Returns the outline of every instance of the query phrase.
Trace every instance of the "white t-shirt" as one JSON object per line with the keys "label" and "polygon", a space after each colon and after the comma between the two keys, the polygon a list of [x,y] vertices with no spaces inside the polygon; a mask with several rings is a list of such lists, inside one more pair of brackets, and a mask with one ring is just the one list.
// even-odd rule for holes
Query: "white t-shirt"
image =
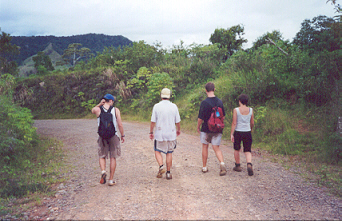
{"label": "white t-shirt", "polygon": [[168,100],[163,100],[158,103],[154,105],[152,112],[151,121],[156,123],[155,128],[155,139],[158,141],[171,141],[176,140],[177,135],[176,134],[176,126],[175,124],[180,122],[181,121],[178,109],[178,107],[174,104]]}

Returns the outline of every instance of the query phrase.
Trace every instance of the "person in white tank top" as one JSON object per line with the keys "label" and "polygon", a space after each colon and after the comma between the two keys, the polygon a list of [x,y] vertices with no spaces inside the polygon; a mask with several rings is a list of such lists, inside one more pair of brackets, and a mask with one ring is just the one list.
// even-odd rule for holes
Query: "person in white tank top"
{"label": "person in white tank top", "polygon": [[[107,175],[106,168],[106,158],[110,157],[110,171],[108,183],[109,186],[112,186],[116,184],[114,180],[114,175],[116,167],[116,158],[121,155],[120,139],[122,143],[124,143],[125,139],[124,130],[121,118],[120,110],[114,107],[110,110],[113,116],[113,121],[116,130],[119,129],[120,135],[121,135],[121,139],[116,131],[114,136],[105,142],[101,137],[98,137],[98,142],[99,148],[98,146],[99,163],[101,171],[101,175],[100,182],[101,184],[105,184]],[[91,113],[96,115],[99,127],[99,119],[101,112],[101,107],[106,113],[110,108],[110,107],[114,105],[115,100],[114,96],[110,94],[106,94],[103,98],[99,104],[92,108]]]}
{"label": "person in white tank top", "polygon": [[233,110],[233,117],[231,131],[231,140],[234,144],[234,150],[235,166],[233,169],[234,171],[241,172],[242,170],[240,163],[240,154],[239,154],[241,147],[241,142],[243,142],[244,151],[246,158],[248,175],[251,176],[253,175],[252,162],[251,148],[252,142],[252,137],[251,132],[254,125],[254,116],[253,109],[247,106],[248,100],[248,96],[242,93],[238,98],[239,102],[239,106]]}

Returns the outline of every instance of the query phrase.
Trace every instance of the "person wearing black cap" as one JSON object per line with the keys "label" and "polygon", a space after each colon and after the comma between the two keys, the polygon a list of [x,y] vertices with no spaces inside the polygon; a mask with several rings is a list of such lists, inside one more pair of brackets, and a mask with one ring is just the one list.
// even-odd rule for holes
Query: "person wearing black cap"
{"label": "person wearing black cap", "polygon": [[115,130],[115,135],[108,139],[102,138],[104,137],[99,136],[98,141],[99,148],[98,149],[100,169],[102,170],[101,175],[100,183],[105,185],[107,176],[106,169],[106,157],[108,160],[108,153],[110,156],[110,174],[108,182],[108,185],[113,186],[116,182],[113,180],[116,167],[116,158],[120,156],[121,154],[120,139],[116,130],[119,129],[121,136],[121,142],[124,143],[125,139],[124,131],[120,113],[120,109],[113,107],[115,99],[112,94],[107,94],[102,98],[100,103],[93,108],[91,112],[97,116],[98,122],[99,127],[100,125],[100,117],[101,113],[110,111],[112,115],[112,119]]}

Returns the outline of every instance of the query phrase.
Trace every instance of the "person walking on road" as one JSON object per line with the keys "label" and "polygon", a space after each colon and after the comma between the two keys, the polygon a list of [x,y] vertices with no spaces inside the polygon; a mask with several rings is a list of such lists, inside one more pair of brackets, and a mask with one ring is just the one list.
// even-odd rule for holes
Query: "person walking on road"
{"label": "person walking on road", "polygon": [[251,176],[253,175],[252,160],[251,150],[252,140],[252,136],[251,131],[254,125],[254,116],[253,109],[247,106],[249,98],[247,94],[241,94],[238,98],[239,102],[239,106],[233,110],[233,117],[231,131],[231,140],[234,144],[234,150],[235,166],[233,169],[234,171],[241,172],[242,170],[240,162],[240,154],[239,154],[241,147],[241,140],[243,143],[244,151],[246,158],[248,175]]}
{"label": "person walking on road", "polygon": [[224,161],[222,152],[219,147],[221,142],[222,132],[212,133],[209,129],[208,125],[208,121],[211,115],[213,107],[218,106],[216,107],[221,107],[223,114],[223,118],[224,120],[225,113],[222,101],[214,95],[215,90],[215,86],[213,82],[208,82],[205,86],[207,97],[206,99],[202,101],[200,107],[198,117],[197,130],[200,134],[200,140],[202,144],[202,159],[203,165],[202,172],[204,173],[208,172],[207,162],[208,156],[208,151],[209,143],[211,143],[216,156],[220,163],[220,171],[219,175],[222,176],[226,174],[226,169]]}
{"label": "person walking on road", "polygon": [[121,154],[120,138],[118,134],[117,129],[119,129],[121,136],[121,140],[123,144],[125,140],[124,130],[119,109],[114,107],[114,103],[115,99],[111,94],[106,94],[103,98],[100,103],[93,108],[91,112],[97,116],[99,129],[98,131],[99,135],[98,142],[99,149],[98,147],[99,162],[101,170],[101,176],[100,183],[105,185],[107,176],[106,169],[106,157],[108,160],[108,154],[110,157],[110,174],[108,182],[108,186],[112,186],[117,183],[113,180],[116,167],[116,160]]}
{"label": "person walking on road", "polygon": [[[181,121],[178,109],[176,105],[169,100],[171,96],[171,92],[169,88],[164,88],[161,92],[161,101],[154,105],[152,112],[149,136],[151,140],[154,140],[154,146],[155,156],[159,166],[159,169],[157,174],[157,178],[162,178],[164,172],[166,172],[166,179],[172,179],[172,175],[170,171],[172,166],[172,154],[177,145],[176,137],[180,135],[180,121]],[[161,153],[166,154],[166,171],[163,163],[163,157]]]}

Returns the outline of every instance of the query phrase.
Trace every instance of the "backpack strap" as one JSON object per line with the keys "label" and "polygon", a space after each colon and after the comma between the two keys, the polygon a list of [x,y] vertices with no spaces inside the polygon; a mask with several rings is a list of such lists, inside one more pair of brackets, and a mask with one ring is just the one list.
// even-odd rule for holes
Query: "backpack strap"
{"label": "backpack strap", "polygon": [[104,113],[104,109],[103,105],[101,106],[100,107],[101,113]]}
{"label": "backpack strap", "polygon": [[106,111],[110,113],[113,108],[113,106],[110,106],[108,110]]}

